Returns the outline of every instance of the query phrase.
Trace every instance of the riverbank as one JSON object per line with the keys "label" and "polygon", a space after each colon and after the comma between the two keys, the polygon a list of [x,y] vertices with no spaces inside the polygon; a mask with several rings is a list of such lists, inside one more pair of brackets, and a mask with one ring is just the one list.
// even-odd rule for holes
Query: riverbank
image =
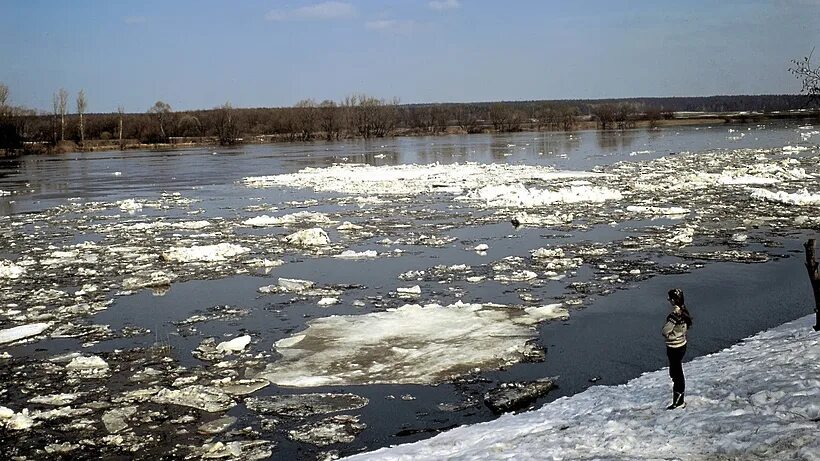
{"label": "riverbank", "polygon": [[598,386],[571,397],[561,398],[533,412],[505,416],[490,422],[457,428],[430,439],[347,458],[351,460],[412,460],[565,459],[700,459],[711,457],[722,459],[786,459],[817,460],[820,447],[817,431],[820,420],[820,384],[816,371],[820,352],[820,334],[812,330],[814,314],[755,335],[718,353],[698,358],[684,365],[687,376],[687,408],[666,412],[671,386],[666,368],[645,374],[621,386]]}
{"label": "riverbank", "polygon": [[[820,111],[791,111],[782,113],[776,112],[765,114],[756,112],[708,113],[679,113],[673,119],[650,120],[637,120],[630,122],[628,128],[600,130],[598,122],[587,118],[577,121],[574,129],[568,132],[595,131],[605,131],[614,132],[637,129],[658,129],[691,126],[707,126],[733,124],[758,124],[781,120],[816,119],[820,116]],[[82,152],[145,150],[164,150],[221,146],[217,137],[174,137],[164,143],[143,143],[136,139],[99,139],[87,140],[82,146],[72,141],[62,141],[55,146],[48,143],[27,143],[23,148],[16,151],[0,151],[0,157],[10,157],[18,155],[43,155]],[[438,136],[497,133],[488,124],[478,133],[467,133],[457,126],[449,126],[443,131],[435,133],[414,131],[410,129],[398,129],[388,138],[397,137]],[[236,139],[235,145],[243,145],[285,143],[303,143],[307,141],[293,140],[288,134],[267,134],[263,135],[251,135]],[[522,125],[520,132],[562,133],[567,131],[540,130],[534,125]],[[312,140],[321,140],[324,136],[316,135]]]}

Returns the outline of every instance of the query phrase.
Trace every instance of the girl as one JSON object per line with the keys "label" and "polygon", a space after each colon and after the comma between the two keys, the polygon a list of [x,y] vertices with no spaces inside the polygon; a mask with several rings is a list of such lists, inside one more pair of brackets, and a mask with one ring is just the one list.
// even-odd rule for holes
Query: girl
{"label": "girl", "polygon": [[666,322],[662,329],[662,333],[665,338],[667,355],[669,362],[669,373],[673,383],[673,397],[672,404],[668,406],[667,410],[679,408],[685,408],[684,396],[685,388],[685,380],[682,365],[682,360],[686,351],[687,337],[687,331],[692,325],[692,318],[684,302],[684,295],[681,289],[673,289],[668,292],[668,299],[672,306],[672,311],[667,315]]}

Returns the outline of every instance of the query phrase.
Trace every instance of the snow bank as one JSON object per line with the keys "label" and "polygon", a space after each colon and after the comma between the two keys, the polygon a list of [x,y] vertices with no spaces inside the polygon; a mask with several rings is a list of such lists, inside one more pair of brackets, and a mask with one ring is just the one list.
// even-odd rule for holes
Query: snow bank
{"label": "snow bank", "polygon": [[[729,349],[684,364],[687,381],[687,409],[671,411],[664,410],[670,399],[671,383],[666,369],[648,373],[621,386],[597,386],[574,396],[561,398],[535,411],[516,415],[508,414],[490,422],[457,428],[427,440],[350,457],[350,460],[387,460],[590,459],[626,460],[639,459],[791,459],[816,460],[820,451],[820,439],[817,435],[817,421],[820,416],[820,382],[816,373],[820,352],[820,335],[810,329],[815,318],[811,315],[754,336]],[[663,354],[661,345],[657,354]]]}
{"label": "snow bank", "polygon": [[756,199],[793,205],[801,206],[820,205],[820,193],[809,193],[806,188],[794,193],[789,193],[782,191],[773,192],[765,189],[755,188],[751,188],[752,192],[751,197]]}
{"label": "snow bank", "polygon": [[271,187],[276,186],[305,187],[320,191],[336,192],[355,195],[415,195],[433,192],[443,192],[459,194],[466,190],[479,188],[492,184],[505,184],[523,181],[550,181],[559,179],[601,177],[608,176],[598,173],[567,171],[557,171],[551,167],[520,165],[465,163],[463,164],[435,164],[425,165],[410,164],[402,165],[376,166],[357,164],[340,164],[325,168],[306,168],[295,173],[243,178],[244,184],[253,187]]}
{"label": "snow bank", "polygon": [[362,315],[331,316],[310,321],[307,329],[293,336],[276,342],[275,348],[283,357],[268,366],[260,376],[277,385],[303,387],[383,383],[430,384],[466,373],[476,368],[496,368],[518,362],[535,351],[529,341],[534,335],[533,323],[549,318],[565,317],[567,312],[554,305],[530,310],[459,302],[448,306],[410,304],[394,309]]}
{"label": "snow bank", "polygon": [[219,243],[221,244],[186,247],[173,247],[162,255],[166,260],[180,262],[195,262],[193,261],[208,262],[222,261],[249,252],[250,249],[239,245],[228,243]]}

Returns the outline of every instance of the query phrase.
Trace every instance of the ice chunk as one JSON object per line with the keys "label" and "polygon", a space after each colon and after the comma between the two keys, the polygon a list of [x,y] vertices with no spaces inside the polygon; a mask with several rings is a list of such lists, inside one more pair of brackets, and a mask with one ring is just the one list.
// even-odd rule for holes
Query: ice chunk
{"label": "ice chunk", "polygon": [[102,416],[102,421],[107,431],[112,434],[122,431],[128,427],[126,420],[135,414],[137,410],[137,406],[126,406],[128,407],[117,408],[107,411]]}
{"label": "ice chunk", "polygon": [[143,208],[143,203],[139,202],[134,199],[127,199],[116,202],[120,209],[127,212],[132,213],[139,211]]}
{"label": "ice chunk", "polygon": [[292,292],[298,292],[306,290],[312,288],[315,282],[306,280],[285,278],[278,278],[278,285],[283,291]]}
{"label": "ice chunk", "polygon": [[73,358],[66,366],[67,371],[68,370],[84,372],[86,371],[91,372],[108,370],[109,366],[101,357],[93,355],[91,356],[82,356]]}
{"label": "ice chunk", "polygon": [[322,246],[330,244],[330,240],[326,232],[320,228],[312,228],[298,231],[286,236],[284,240],[286,243],[297,246],[309,247],[310,246]]}
{"label": "ice chunk", "polygon": [[248,408],[258,413],[292,417],[307,417],[324,414],[360,409],[368,404],[369,399],[353,394],[311,393],[308,394],[278,395],[248,398],[245,402]]}
{"label": "ice chunk", "polygon": [[237,418],[232,416],[224,416],[211,421],[210,421],[199,426],[197,430],[200,434],[209,435],[213,435],[221,433],[225,431],[233,425],[237,420]]}
{"label": "ice chunk", "polygon": [[233,407],[236,403],[229,395],[218,389],[201,385],[193,385],[179,389],[171,389],[165,388],[160,390],[157,394],[153,396],[152,401],[159,404],[172,404],[196,408],[208,412],[224,411]]}
{"label": "ice chunk", "polygon": [[536,322],[547,320],[556,319],[567,319],[569,316],[568,310],[562,307],[562,303],[555,303],[542,306],[535,306],[527,307],[523,310]]}
{"label": "ice chunk", "polygon": [[532,403],[538,398],[546,394],[555,387],[554,381],[548,378],[540,380],[527,382],[509,383],[505,383],[487,392],[484,397],[484,402],[494,413],[499,414],[517,410],[525,407]]}
{"label": "ice chunk", "polygon": [[524,208],[544,206],[556,203],[574,203],[585,202],[598,203],[613,200],[619,200],[623,198],[622,194],[618,191],[604,187],[590,186],[573,186],[555,191],[528,188],[521,184],[512,185],[492,185],[484,187],[468,194],[462,198],[469,200],[480,201],[491,207],[507,207]]}
{"label": "ice chunk", "polygon": [[273,217],[264,215],[248,219],[242,222],[243,225],[256,227],[277,226],[286,225],[304,222],[321,223],[328,223],[332,222],[325,214],[312,212],[302,211],[278,217]]}
{"label": "ice chunk", "polygon": [[261,440],[254,440],[252,441],[243,441],[219,442],[206,443],[201,447],[194,451],[195,456],[201,459],[225,459],[231,461],[255,461],[269,459],[272,454],[272,450],[275,444],[269,441]]}
{"label": "ice chunk", "polygon": [[751,197],[756,199],[799,206],[805,206],[820,205],[820,193],[811,193],[805,188],[794,193],[790,193],[782,191],[772,192],[765,189],[751,188],[752,193]]}
{"label": "ice chunk", "polygon": [[396,289],[397,293],[402,294],[416,295],[420,295],[421,293],[421,289],[419,285],[414,285],[416,286],[408,287],[399,287]]}
{"label": "ice chunk", "polygon": [[235,338],[229,341],[219,343],[216,347],[216,350],[220,352],[225,352],[229,353],[240,352],[249,344],[251,340],[251,336],[247,335],[243,335]]}
{"label": "ice chunk", "polygon": [[15,327],[0,330],[0,344],[10,343],[41,334],[51,326],[47,323],[34,323],[32,324],[22,325]]}
{"label": "ice chunk", "polygon": [[26,271],[24,267],[17,265],[11,261],[5,260],[0,260],[0,278],[16,279],[24,275]]}
{"label": "ice chunk", "polygon": [[[424,306],[411,304],[381,312],[359,315],[331,316],[310,321],[308,328],[293,337],[277,341],[274,347],[283,357],[269,365],[260,376],[278,385],[304,387],[334,385],[384,383],[433,383],[468,372],[476,368],[494,368],[517,362],[533,351],[534,345],[527,343],[534,333],[532,326],[534,318],[521,309],[459,303],[448,306],[432,304]],[[534,312],[541,317],[544,312]]]}
{"label": "ice chunk", "polygon": [[373,250],[368,250],[361,252],[357,252],[350,250],[346,250],[338,255],[334,255],[335,258],[346,259],[361,259],[374,258],[378,257],[377,251]]}
{"label": "ice chunk", "polygon": [[628,206],[627,211],[636,213],[667,216],[674,216],[685,215],[691,212],[689,209],[680,207],[667,207],[645,206]]}
{"label": "ice chunk", "polygon": [[173,281],[178,277],[174,274],[169,272],[157,271],[152,271],[147,273],[138,273],[131,277],[125,278],[122,285],[125,290],[135,290],[148,287],[163,287],[170,286]]}
{"label": "ice chunk", "polygon": [[695,231],[693,227],[686,226],[679,229],[673,233],[673,235],[666,240],[667,244],[684,245],[692,242]]}
{"label": "ice chunk", "polygon": [[363,226],[357,225],[352,223],[348,221],[344,221],[341,225],[339,225],[336,229],[340,231],[347,231],[358,230],[363,229]]}
{"label": "ice chunk", "polygon": [[34,425],[34,419],[29,414],[29,409],[23,409],[19,414],[4,406],[0,406],[0,425],[10,430],[24,430],[28,429]]}
{"label": "ice chunk", "polygon": [[353,441],[357,435],[367,427],[365,423],[359,421],[358,416],[344,415],[340,415],[327,418],[312,424],[306,424],[288,432],[288,436],[293,440],[306,443],[310,443],[321,447],[337,443],[349,443]]}
{"label": "ice chunk", "polygon": [[192,262],[196,261],[209,262],[222,261],[249,252],[250,249],[239,245],[228,243],[220,243],[213,245],[196,246],[188,247],[173,247],[168,251],[162,254],[163,258],[169,261],[182,262]]}
{"label": "ice chunk", "polygon": [[337,304],[339,301],[339,299],[334,297],[323,297],[316,303],[320,306],[327,306]]}
{"label": "ice chunk", "polygon": [[480,252],[485,251],[489,249],[489,246],[486,244],[482,243],[473,248],[474,251]]}
{"label": "ice chunk", "polygon": [[63,406],[68,404],[72,402],[78,398],[81,394],[73,393],[63,393],[59,394],[47,395],[41,396],[37,396],[30,399],[29,402],[38,404],[58,406]]}

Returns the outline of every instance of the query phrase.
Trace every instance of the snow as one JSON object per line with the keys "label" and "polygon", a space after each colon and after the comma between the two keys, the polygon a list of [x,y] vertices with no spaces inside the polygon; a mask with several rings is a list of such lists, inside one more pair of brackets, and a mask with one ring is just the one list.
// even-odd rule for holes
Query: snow
{"label": "snow", "polygon": [[20,277],[26,273],[25,268],[15,264],[11,261],[5,260],[0,260],[0,278],[15,279]]}
{"label": "snow", "polygon": [[222,261],[249,252],[250,249],[239,245],[228,243],[221,243],[213,245],[209,245],[185,247],[173,247],[162,255],[166,260],[180,262],[193,262],[197,261],[204,262],[211,262]]}
{"label": "snow", "polygon": [[377,460],[599,459],[618,460],[647,459],[785,459],[818,460],[820,440],[817,435],[817,421],[820,416],[820,379],[815,371],[820,357],[820,334],[811,330],[815,318],[811,315],[754,336],[728,349],[683,364],[687,379],[687,408],[668,412],[665,408],[671,398],[671,383],[666,369],[648,373],[620,386],[596,386],[574,396],[561,398],[535,411],[514,415],[508,414],[490,422],[460,427],[423,441],[379,450],[346,458],[352,461]]}
{"label": "snow", "polygon": [[534,350],[529,341],[535,334],[534,323],[551,318],[566,318],[567,312],[555,305],[527,310],[513,307],[458,303],[447,306],[408,304],[398,308],[361,315],[330,316],[309,321],[307,329],[275,343],[276,350],[283,356],[269,365],[259,376],[281,386],[312,387],[316,386],[377,383],[430,384],[466,373],[476,368],[496,368],[521,361]]}
{"label": "snow", "polygon": [[330,240],[326,232],[320,228],[312,228],[298,231],[289,235],[284,238],[285,242],[292,245],[305,247],[314,246],[322,246],[330,244]]}
{"label": "snow", "polygon": [[23,325],[0,330],[0,344],[10,343],[41,334],[51,326],[47,323],[35,323],[31,324]]}
{"label": "snow", "polygon": [[820,193],[810,193],[807,189],[803,189],[794,193],[790,193],[782,191],[773,192],[765,189],[755,188],[751,188],[752,192],[751,197],[756,199],[786,204],[790,205],[805,206],[820,205]]}

